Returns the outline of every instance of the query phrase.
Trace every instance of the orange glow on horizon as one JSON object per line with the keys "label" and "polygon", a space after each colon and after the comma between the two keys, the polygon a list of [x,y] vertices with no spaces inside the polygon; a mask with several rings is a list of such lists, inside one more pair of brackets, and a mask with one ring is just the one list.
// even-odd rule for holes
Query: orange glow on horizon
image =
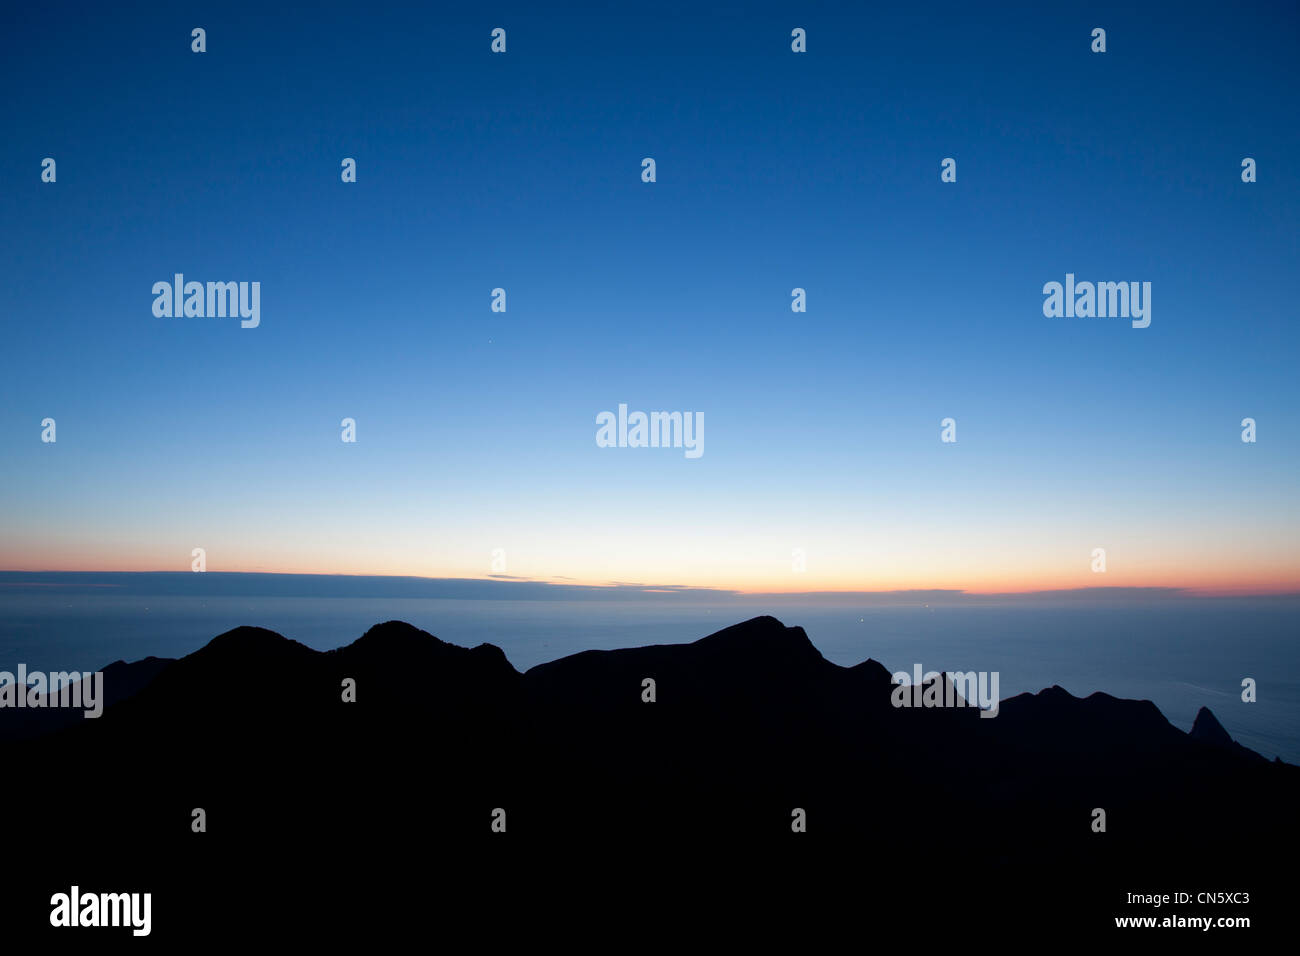
{"label": "orange glow on horizon", "polygon": [[[294,564],[276,567],[250,562],[218,566],[209,560],[208,572],[366,577],[405,577],[430,580],[447,579],[533,583],[599,588],[624,586],[666,590],[689,589],[730,591],[742,596],[853,595],[886,595],[910,591],[949,591],[971,596],[1025,595],[1044,592],[1132,588],[1176,589],[1193,596],[1261,596],[1300,593],[1300,574],[1271,565],[1266,569],[1235,568],[1235,573],[1212,575],[1203,569],[1177,573],[1171,571],[1143,574],[1091,573],[1085,568],[1081,573],[991,574],[961,578],[948,574],[926,579],[892,575],[884,579],[842,574],[832,577],[814,577],[809,574],[768,574],[757,580],[743,580],[723,574],[707,580],[664,579],[643,577],[602,578],[597,576],[509,574],[493,575],[463,568],[429,569],[405,569],[388,566],[371,567]],[[20,572],[145,573],[190,572],[190,567],[143,566],[125,558],[91,565],[78,561],[8,562],[0,570]]]}

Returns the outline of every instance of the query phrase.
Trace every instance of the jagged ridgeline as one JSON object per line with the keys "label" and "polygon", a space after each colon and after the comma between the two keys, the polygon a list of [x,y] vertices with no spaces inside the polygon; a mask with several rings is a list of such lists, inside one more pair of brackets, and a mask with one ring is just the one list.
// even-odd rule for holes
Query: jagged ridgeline
{"label": "jagged ridgeline", "polygon": [[[936,863],[949,875],[1050,874],[1057,880],[1110,871],[1127,888],[1156,861],[1168,872],[1235,874],[1254,847],[1294,848],[1298,770],[1237,746],[1206,709],[1188,734],[1172,726],[1152,703],[1096,694],[1080,700],[1058,687],[1003,700],[994,720],[974,707],[897,707],[891,673],[873,659],[845,668],[825,660],[802,629],[762,616],[687,644],[580,653],[519,673],[493,644],[463,649],[399,621],[377,625],[349,646],[322,653],[258,627],[238,627],[180,660],[149,660],[105,668],[104,715],[95,721],[57,711],[26,711],[21,725],[3,714],[8,762],[31,780],[84,782],[9,791],[8,818],[22,820],[51,859],[73,844],[84,856],[91,841],[149,873],[164,865],[216,874],[270,852],[275,859],[340,861],[396,848],[464,875],[529,847],[512,865],[569,867],[614,853],[613,873],[680,872],[683,860],[811,853],[900,871]],[[1093,826],[1096,808],[1106,810],[1105,833]]]}

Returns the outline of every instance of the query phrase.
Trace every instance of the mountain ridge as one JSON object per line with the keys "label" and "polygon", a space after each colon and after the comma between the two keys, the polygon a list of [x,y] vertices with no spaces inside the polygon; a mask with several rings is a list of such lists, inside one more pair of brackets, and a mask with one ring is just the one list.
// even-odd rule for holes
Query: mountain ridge
{"label": "mountain ridge", "polygon": [[892,906],[908,907],[947,884],[946,913],[978,898],[1020,901],[1029,917],[1115,910],[1134,887],[1260,886],[1261,870],[1300,847],[1293,808],[1300,799],[1300,769],[1224,742],[1217,719],[1205,711],[1192,735],[1172,726],[1152,703],[1095,694],[1079,699],[1058,686],[1005,699],[991,720],[974,707],[895,707],[890,671],[871,658],[847,668],[825,659],[802,630],[762,616],[688,643],[581,652],[519,672],[495,644],[459,647],[403,622],[383,621],[346,646],[321,652],[262,628],[232,628],[185,657],[112,666],[141,686],[93,720],[77,719],[23,740],[0,740],[0,755],[39,786],[5,788],[5,820],[18,824],[28,906],[40,906],[70,885],[67,860],[76,859],[79,885],[155,886],[160,920],[210,919],[210,900],[236,886],[258,886],[268,920],[280,919],[283,898],[323,916],[339,888],[382,909],[413,859],[427,861],[445,907],[490,915],[502,880],[525,879],[559,907],[569,885],[598,898],[657,899],[666,887],[744,887],[778,907],[793,892],[809,906],[855,903],[839,873],[875,874],[872,894],[892,887]]}
{"label": "mountain ridge", "polygon": [[[743,665],[757,657],[769,673],[777,663],[822,670],[825,674],[864,680],[870,688],[893,687],[891,671],[871,657],[848,667],[826,660],[801,626],[786,626],[773,615],[760,615],[689,642],[624,648],[583,650],[518,672],[501,647],[485,641],[471,648],[449,643],[407,622],[391,620],[375,624],[350,643],[322,652],[264,627],[243,625],[222,632],[191,653],[178,658],[148,657],[136,662],[116,661],[103,668],[107,687],[106,708],[135,696],[173,666],[246,670],[251,654],[260,665],[332,661],[340,666],[373,664],[373,657],[390,654],[416,654],[423,664],[439,663],[455,667],[472,661],[482,676],[493,669],[518,676],[527,686],[545,685],[548,674],[576,671],[591,679],[657,663],[682,654],[703,655],[692,662],[693,666],[737,665],[737,679],[753,679],[760,675]],[[1112,721],[1121,710],[1129,721],[1137,717],[1149,727],[1166,727],[1184,737],[1221,748],[1232,747],[1263,761],[1267,758],[1233,740],[1209,708],[1201,707],[1192,730],[1185,732],[1171,725],[1153,702],[1115,697],[1099,690],[1080,698],[1056,684],[1034,693],[1026,692],[1001,700],[1000,708],[1017,716],[1027,708],[1057,712],[1074,707],[1078,712],[1099,714],[1104,706]],[[55,718],[27,729],[25,738],[71,724],[69,720]],[[4,734],[4,722],[0,719],[0,741],[18,737]],[[30,713],[66,716],[53,709]],[[232,668],[227,658],[239,658]],[[782,677],[794,676],[783,668]]]}

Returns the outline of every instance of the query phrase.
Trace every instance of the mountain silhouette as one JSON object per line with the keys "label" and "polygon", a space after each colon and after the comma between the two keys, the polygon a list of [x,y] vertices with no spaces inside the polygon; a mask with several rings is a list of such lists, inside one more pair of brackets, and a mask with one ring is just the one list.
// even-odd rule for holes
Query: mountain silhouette
{"label": "mountain silhouette", "polygon": [[[259,627],[237,627],[183,658],[114,665],[104,673],[110,704],[99,720],[68,720],[2,743],[6,764],[42,786],[8,789],[4,820],[40,837],[41,875],[22,890],[35,898],[70,880],[64,853],[99,853],[110,888],[122,882],[123,865],[140,884],[175,888],[159,919],[176,927],[207,912],[180,889],[260,884],[268,900],[289,900],[309,872],[301,905],[320,907],[317,891],[382,901],[395,857],[437,886],[443,909],[478,913],[507,880],[560,906],[566,886],[619,906],[674,887],[712,894],[718,881],[776,905],[850,903],[853,886],[889,887],[897,914],[928,893],[948,908],[1017,892],[1021,919],[1079,911],[1095,919],[1123,913],[1122,894],[1164,881],[1169,889],[1267,878],[1247,847],[1282,857],[1295,847],[1300,770],[1237,745],[1204,707],[1190,734],[1171,725],[1153,704],[1096,693],[1081,699],[1058,687],[1006,699],[992,720],[973,708],[894,707],[890,671],[873,660],[845,668],[825,660],[802,629],[760,616],[690,643],[583,652],[518,672],[494,645],[460,648],[398,620],[379,624],[345,647],[323,653]],[[208,832],[193,833],[194,809],[203,808]],[[505,834],[491,829],[497,810],[504,811]],[[1095,830],[1095,810],[1105,812],[1105,832]]]}
{"label": "mountain silhouette", "polygon": [[[71,726],[86,719],[82,710],[57,707],[0,709],[0,743],[41,736],[61,727]],[[133,696],[146,686],[167,666],[173,663],[172,659],[151,656],[132,663],[118,660],[102,668],[103,678],[103,704],[105,708]],[[78,693],[78,699],[85,699],[85,691]]]}

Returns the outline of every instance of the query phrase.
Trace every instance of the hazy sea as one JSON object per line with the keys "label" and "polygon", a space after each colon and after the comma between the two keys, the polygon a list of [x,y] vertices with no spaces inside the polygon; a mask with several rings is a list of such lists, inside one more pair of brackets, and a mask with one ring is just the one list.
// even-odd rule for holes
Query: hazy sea
{"label": "hazy sea", "polygon": [[[1136,606],[1039,605],[835,607],[732,597],[715,601],[676,598],[571,600],[150,594],[107,588],[32,588],[0,586],[0,670],[13,670],[20,661],[31,670],[95,670],[117,659],[134,660],[150,655],[178,657],[197,649],[219,633],[241,624],[264,626],[322,651],[349,643],[374,624],[398,618],[457,645],[497,644],[519,670],[587,649],[688,642],[755,615],[770,613],[790,625],[801,625],[825,658],[845,666],[873,657],[890,669],[999,671],[1002,698],[1058,684],[1079,697],[1100,690],[1116,696],[1152,700],[1175,726],[1189,730],[1199,706],[1208,706],[1236,740],[1265,755],[1300,764],[1300,601],[1294,600],[1183,599]],[[1257,702],[1241,701],[1241,683],[1246,676],[1257,682]]]}

